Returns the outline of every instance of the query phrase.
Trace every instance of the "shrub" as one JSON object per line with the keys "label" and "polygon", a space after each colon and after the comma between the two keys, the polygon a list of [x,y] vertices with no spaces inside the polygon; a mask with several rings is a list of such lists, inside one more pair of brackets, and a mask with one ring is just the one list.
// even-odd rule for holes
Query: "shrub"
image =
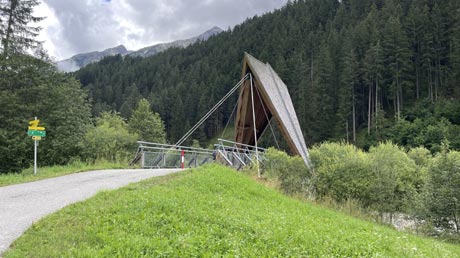
{"label": "shrub", "polygon": [[265,175],[269,178],[279,179],[281,188],[285,193],[293,195],[300,194],[303,196],[308,195],[314,195],[313,189],[314,179],[310,170],[305,165],[304,161],[299,156],[291,157],[284,152],[280,151],[270,147],[265,154],[267,159],[264,165],[264,169]]}
{"label": "shrub", "polygon": [[264,174],[269,178],[279,178],[281,174],[285,173],[285,170],[289,170],[289,166],[288,162],[289,158],[288,154],[282,151],[278,150],[274,148],[267,148],[269,149],[265,152],[265,156],[267,160],[264,164]]}
{"label": "shrub", "polygon": [[363,204],[367,203],[369,189],[369,166],[366,158],[366,154],[352,145],[344,143],[324,143],[311,149],[310,154],[315,170],[317,176],[316,187],[317,193],[319,197],[324,197],[328,196],[339,202],[343,202],[349,199],[354,199],[358,200]]}
{"label": "shrub", "polygon": [[380,144],[376,147],[371,148],[369,152],[369,157],[371,172],[370,205],[375,209],[381,213],[386,212],[390,213],[407,211],[407,206],[413,203],[417,185],[423,183],[423,177],[417,173],[417,169],[414,161],[410,159],[404,150],[391,142]]}
{"label": "shrub", "polygon": [[429,150],[423,147],[417,147],[409,150],[408,154],[407,152],[408,157],[412,159],[418,167],[425,167],[429,166],[430,162],[431,162],[432,156]]}
{"label": "shrub", "polygon": [[431,193],[426,200],[426,205],[430,216],[436,226],[442,227],[447,229],[451,229],[457,232],[460,232],[460,167],[460,152],[443,150],[442,152],[435,156],[429,170],[429,192]]}
{"label": "shrub", "polygon": [[130,133],[126,124],[120,116],[116,113],[111,113],[103,112],[100,118],[97,119],[96,126],[88,130],[84,138],[84,144],[86,153],[86,157],[93,160],[98,159],[105,159],[111,161],[121,160],[129,158],[134,153],[137,134]]}

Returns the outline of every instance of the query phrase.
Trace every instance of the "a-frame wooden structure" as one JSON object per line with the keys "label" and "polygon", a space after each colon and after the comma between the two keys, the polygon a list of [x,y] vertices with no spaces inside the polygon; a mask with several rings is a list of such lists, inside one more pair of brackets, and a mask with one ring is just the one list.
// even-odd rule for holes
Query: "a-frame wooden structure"
{"label": "a-frame wooden structure", "polygon": [[236,115],[234,140],[238,143],[248,144],[254,146],[259,138],[267,127],[270,119],[274,118],[279,127],[293,154],[301,156],[307,166],[311,168],[308,151],[293,104],[286,86],[277,74],[268,63],[263,63],[247,53],[245,53],[243,64],[242,76],[250,75],[249,80],[246,80],[240,91]]}

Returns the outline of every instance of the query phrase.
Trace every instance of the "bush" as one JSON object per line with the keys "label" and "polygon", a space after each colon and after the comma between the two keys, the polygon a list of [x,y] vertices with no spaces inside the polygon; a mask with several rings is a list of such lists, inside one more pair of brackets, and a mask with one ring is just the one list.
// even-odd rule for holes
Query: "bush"
{"label": "bush", "polygon": [[407,211],[409,206],[414,202],[414,197],[416,193],[417,185],[423,184],[423,176],[418,173],[417,168],[414,161],[410,159],[404,150],[393,143],[381,143],[379,146],[371,148],[369,152],[369,157],[371,172],[371,186],[370,205],[376,210],[382,213],[386,212],[390,213]]}
{"label": "bush", "polygon": [[319,197],[324,197],[328,196],[339,202],[343,202],[349,199],[355,199],[366,205],[369,193],[369,180],[370,176],[368,167],[370,167],[366,159],[366,154],[352,145],[344,143],[324,143],[311,149],[310,154],[315,170],[317,176],[316,187],[317,193]]}
{"label": "bush", "polygon": [[429,192],[431,193],[426,200],[426,204],[429,214],[429,216],[436,226],[455,231],[456,233],[460,232],[460,160],[460,152],[443,150],[442,152],[435,156],[429,170]]}
{"label": "bush", "polygon": [[84,144],[86,153],[86,157],[93,160],[98,159],[105,159],[109,161],[114,161],[127,159],[134,154],[135,147],[137,136],[137,134],[130,133],[126,124],[120,116],[116,113],[111,113],[103,112],[96,122],[96,126],[88,130],[84,138]]}
{"label": "bush", "polygon": [[281,189],[287,194],[293,195],[300,194],[303,196],[309,196],[314,195],[313,186],[314,182],[314,178],[310,170],[305,165],[304,161],[298,156],[293,157],[289,156],[284,152],[277,150],[273,148],[269,148],[265,153],[267,160],[264,165],[264,169],[265,175],[269,178],[280,180]]}
{"label": "bush", "polygon": [[409,150],[408,154],[407,154],[409,158],[410,158],[414,161],[416,165],[422,168],[424,168],[428,167],[432,159],[432,156],[429,150],[423,147],[416,147],[418,148],[413,148]]}
{"label": "bush", "polygon": [[274,148],[268,148],[268,149],[265,153],[265,157],[267,160],[264,164],[264,174],[269,178],[279,178],[281,174],[285,173],[286,170],[289,170],[289,161],[288,163],[289,158],[288,154],[282,151],[278,150]]}

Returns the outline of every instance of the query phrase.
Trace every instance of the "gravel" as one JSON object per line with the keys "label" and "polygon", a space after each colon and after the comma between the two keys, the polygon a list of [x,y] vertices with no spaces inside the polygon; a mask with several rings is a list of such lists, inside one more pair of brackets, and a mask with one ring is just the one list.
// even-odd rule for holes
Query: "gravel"
{"label": "gravel", "polygon": [[33,182],[2,187],[0,187],[0,254],[9,248],[11,243],[23,233],[28,228],[43,217],[73,203],[84,200],[95,195],[98,191],[118,188],[133,182],[137,182],[152,177],[161,176],[180,171],[176,169],[131,169],[129,170],[105,170],[84,172]]}

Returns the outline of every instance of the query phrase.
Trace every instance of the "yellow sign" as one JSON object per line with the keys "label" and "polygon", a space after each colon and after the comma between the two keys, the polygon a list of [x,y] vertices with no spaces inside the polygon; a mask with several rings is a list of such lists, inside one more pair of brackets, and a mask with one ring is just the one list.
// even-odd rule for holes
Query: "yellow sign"
{"label": "yellow sign", "polygon": [[40,136],[32,136],[32,140],[40,140],[43,138]]}
{"label": "yellow sign", "polygon": [[40,120],[36,119],[34,120],[29,121],[29,125],[31,125],[27,128],[30,130],[34,130],[43,131],[45,130],[45,127],[39,127],[38,125]]}

